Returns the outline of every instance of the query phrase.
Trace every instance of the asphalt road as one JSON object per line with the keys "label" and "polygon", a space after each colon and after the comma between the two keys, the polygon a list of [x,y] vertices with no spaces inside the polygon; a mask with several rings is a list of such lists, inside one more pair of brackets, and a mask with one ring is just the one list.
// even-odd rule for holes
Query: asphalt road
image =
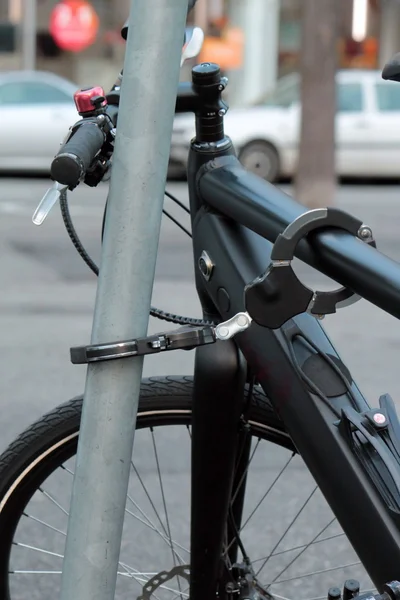
{"label": "asphalt road", "polygon": [[[69,364],[69,347],[89,340],[95,291],[95,279],[74,250],[64,230],[59,212],[56,208],[42,227],[35,227],[30,220],[33,210],[48,186],[44,179],[4,179],[0,180],[0,354],[0,396],[3,408],[0,423],[0,451],[13,440],[17,434],[46,411],[83,391],[86,369]],[[396,401],[400,396],[400,383],[398,375],[399,322],[363,301],[326,319],[324,326],[371,404],[376,405],[380,394],[389,392]],[[199,307],[192,283],[192,267],[189,241],[181,231],[164,219],[153,299],[153,305],[181,314],[199,316]],[[380,249],[386,254],[400,261],[400,188],[394,185],[372,186],[343,186],[338,192],[337,205],[361,217],[373,230]],[[264,516],[255,517],[250,525],[248,542],[260,556],[267,556],[312,488],[312,482],[299,461],[289,467],[285,483],[281,483]],[[187,519],[188,497],[187,477],[189,465],[180,446],[187,442],[186,431],[161,436],[162,460],[167,472],[163,480],[167,496],[179,519],[176,531],[185,538],[184,525]],[[105,185],[97,189],[79,188],[71,198],[71,211],[83,242],[95,260],[99,259],[101,218],[107,189]],[[356,561],[353,551],[339,538],[333,541],[312,546],[281,579]],[[357,566],[341,571],[329,571],[302,581],[294,580],[276,588],[276,594],[301,599],[322,597],[329,586],[359,574]],[[12,592],[11,600],[53,600],[57,595],[58,575],[30,575],[20,576]],[[282,548],[308,543],[328,521],[321,497],[313,496],[311,510],[302,514],[295,533],[285,538]],[[281,450],[271,449],[256,461],[249,499],[251,511],[286,458]],[[160,357],[151,357],[145,361],[144,375],[187,374],[192,373],[193,353],[171,353]],[[140,547],[141,557],[155,563],[152,568],[141,564],[140,571],[156,572],[173,567],[171,554],[162,560],[159,541],[150,542],[146,526],[134,539]],[[53,556],[25,548],[25,562],[20,569],[54,569]],[[137,450],[138,460],[151,485],[156,486],[158,477],[149,452]],[[24,537],[24,543],[43,549],[48,541],[49,528],[43,527],[34,532],[28,527],[35,539]],[[128,587],[132,580],[132,569],[119,593],[118,599],[137,597],[137,589]],[[326,284],[312,271],[301,266],[299,273],[313,286]],[[55,482],[54,498],[68,507],[64,481]],[[170,183],[168,189],[187,202],[186,184]],[[55,505],[42,499],[37,508],[43,519]],[[276,575],[284,563],[272,562],[272,576]],[[164,324],[151,321],[151,331],[165,328]],[[166,200],[166,207],[179,216],[170,200]],[[323,535],[328,536],[337,532],[333,524]],[[285,554],[286,562],[295,555]],[[53,559],[48,565],[42,557]],[[62,538],[58,552],[62,554]],[[368,579],[362,581],[368,588]]]}

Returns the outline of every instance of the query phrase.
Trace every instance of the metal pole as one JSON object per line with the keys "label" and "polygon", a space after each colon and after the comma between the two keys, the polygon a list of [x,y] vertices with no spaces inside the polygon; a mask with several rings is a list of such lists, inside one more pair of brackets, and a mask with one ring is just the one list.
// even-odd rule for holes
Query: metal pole
{"label": "metal pole", "polygon": [[278,62],[279,28],[280,0],[248,0],[244,25],[246,41],[244,75],[242,83],[243,96],[242,100],[245,105],[258,101],[269,91],[273,88],[276,82]]}
{"label": "metal pole", "polygon": [[[91,342],[95,344],[146,336],[154,276],[176,96],[181,52],[188,4],[187,0],[132,0],[117,134],[111,180],[108,211],[102,253]],[[81,427],[63,569],[61,600],[110,600],[114,599],[126,499],[143,360],[139,358],[128,358],[88,365]]]}
{"label": "metal pole", "polygon": [[22,46],[23,70],[35,70],[36,66],[36,56],[37,46],[36,42],[37,28],[37,0],[24,0],[22,36]]}

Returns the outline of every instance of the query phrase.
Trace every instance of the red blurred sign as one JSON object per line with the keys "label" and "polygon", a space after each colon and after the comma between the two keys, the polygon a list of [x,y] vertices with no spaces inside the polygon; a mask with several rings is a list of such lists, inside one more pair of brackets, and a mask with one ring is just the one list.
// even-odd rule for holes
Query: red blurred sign
{"label": "red blurred sign", "polygon": [[50,21],[49,30],[56,43],[61,49],[69,51],[78,52],[93,44],[96,38],[99,26],[99,19],[92,5],[85,0],[63,0],[54,7],[50,17]]}

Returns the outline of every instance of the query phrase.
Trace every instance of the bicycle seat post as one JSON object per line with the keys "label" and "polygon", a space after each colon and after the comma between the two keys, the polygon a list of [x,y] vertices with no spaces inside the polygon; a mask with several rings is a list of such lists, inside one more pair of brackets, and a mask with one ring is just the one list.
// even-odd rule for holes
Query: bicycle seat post
{"label": "bicycle seat post", "polygon": [[[147,0],[143,2],[132,1],[117,133],[114,154],[109,198],[91,340],[91,344],[102,344],[146,335],[147,331],[159,236],[182,48],[188,3],[181,0]],[[143,358],[130,358],[88,364],[83,411],[63,569],[61,600],[114,600],[122,531],[131,460]]]}

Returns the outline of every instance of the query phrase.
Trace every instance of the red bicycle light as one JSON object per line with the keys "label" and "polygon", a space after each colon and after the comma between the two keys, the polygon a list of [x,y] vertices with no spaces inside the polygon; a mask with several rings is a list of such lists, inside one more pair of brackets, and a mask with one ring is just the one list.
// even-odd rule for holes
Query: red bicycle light
{"label": "red bicycle light", "polygon": [[[78,111],[81,115],[91,112],[96,109],[107,105],[107,101],[105,99],[105,92],[101,86],[95,86],[95,87],[84,89],[77,91],[74,95],[74,99],[76,107]],[[104,100],[99,104],[95,102],[96,98],[103,98]]]}

